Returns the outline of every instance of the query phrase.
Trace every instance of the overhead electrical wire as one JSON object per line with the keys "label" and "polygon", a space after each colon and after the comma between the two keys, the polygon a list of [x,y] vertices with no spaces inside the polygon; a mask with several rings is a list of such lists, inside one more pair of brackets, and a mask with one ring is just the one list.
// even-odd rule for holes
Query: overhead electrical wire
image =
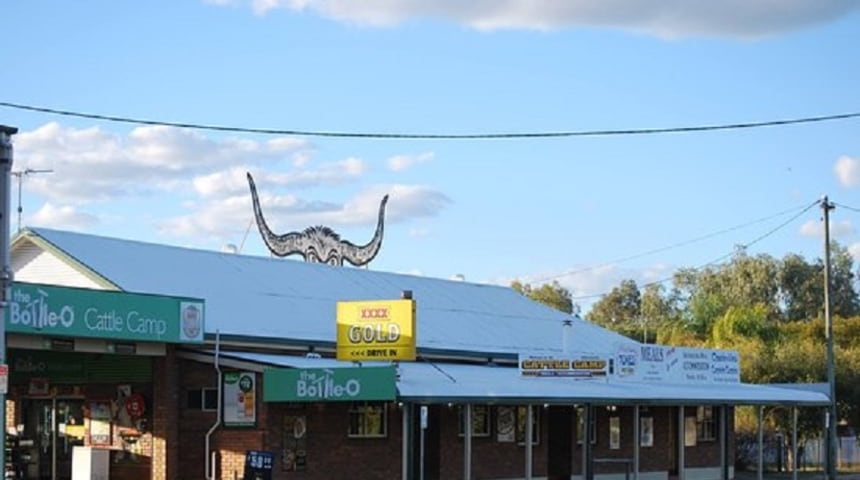
{"label": "overhead electrical wire", "polygon": [[[740,245],[733,251],[708,262],[695,268],[694,270],[702,270],[713,265],[715,265],[731,257],[738,249],[745,249],[761,241],[782,229],[807,212],[812,208],[821,204],[821,200],[817,200],[807,206],[787,220],[749,242]],[[594,294],[582,296],[572,296],[571,301],[584,300],[603,297],[611,292],[606,292],[599,294]],[[647,288],[648,286],[660,284],[673,280],[674,276],[670,276],[662,279],[649,282],[642,284],[640,288]]]}
{"label": "overhead electrical wire", "polygon": [[860,208],[853,207],[839,203],[835,202],[832,202],[833,205],[842,208],[858,213],[860,213]]}
{"label": "overhead electrical wire", "polygon": [[139,125],[161,126],[238,133],[250,133],[254,134],[376,139],[412,139],[457,140],[527,139],[542,138],[637,135],[700,132],[781,126],[850,119],[860,117],[860,112],[854,112],[827,115],[774,120],[707,125],[653,128],[609,129],[563,131],[482,133],[449,134],[419,133],[355,132],[345,132],[318,130],[263,128],[217,125],[145,119],[122,116],[89,113],[9,102],[0,101],[0,106],[15,109],[79,118]]}
{"label": "overhead electrical wire", "polygon": [[670,245],[623,257],[595,265],[567,271],[557,274],[539,277],[532,280],[533,283],[542,283],[547,281],[596,270],[628,261],[644,257],[669,250],[692,244],[712,238],[753,225],[767,221],[808,207],[805,204],[800,206],[791,208],[763,217],[694,238],[676,243]]}

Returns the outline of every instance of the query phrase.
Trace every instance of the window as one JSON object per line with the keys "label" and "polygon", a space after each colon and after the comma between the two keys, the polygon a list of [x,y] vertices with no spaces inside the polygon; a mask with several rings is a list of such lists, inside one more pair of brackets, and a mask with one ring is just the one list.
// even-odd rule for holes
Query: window
{"label": "window", "polygon": [[640,417],[640,446],[645,447],[653,447],[654,434],[653,417]]}
{"label": "window", "polygon": [[349,414],[349,429],[348,436],[352,438],[382,438],[387,436],[387,404],[383,403],[355,403],[350,407]]}
{"label": "window", "polygon": [[[525,444],[525,440],[527,416],[527,406],[518,406],[516,409],[516,441],[520,444]],[[540,434],[539,429],[540,423],[539,419],[540,409],[532,406],[532,444],[535,445],[539,444]]]}
{"label": "window", "polygon": [[[577,426],[576,430],[577,434],[577,444],[582,444],[583,434],[583,425],[585,414],[584,407],[576,407]],[[589,432],[591,443],[595,444],[597,439],[596,430],[596,416],[593,408],[591,414]]]}
{"label": "window", "polygon": [[188,409],[207,411],[216,411],[218,407],[217,389],[213,388],[203,388],[201,389],[193,389],[187,391],[187,398],[186,405]]}
{"label": "window", "polygon": [[609,418],[609,448],[615,450],[620,449],[621,436],[621,432],[620,417],[614,416]]}
{"label": "window", "polygon": [[712,406],[701,406],[697,408],[696,424],[697,438],[700,441],[714,441],[716,438],[716,423]]}
{"label": "window", "polygon": [[[486,437],[490,436],[490,408],[486,405],[472,405],[471,409],[472,425],[472,437]],[[458,436],[464,437],[465,406],[458,406]]]}

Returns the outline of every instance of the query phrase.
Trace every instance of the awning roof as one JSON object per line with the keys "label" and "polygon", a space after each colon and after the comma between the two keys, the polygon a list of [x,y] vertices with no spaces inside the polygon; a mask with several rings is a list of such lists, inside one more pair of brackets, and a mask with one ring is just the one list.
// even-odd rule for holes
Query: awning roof
{"label": "awning roof", "polygon": [[[614,405],[768,405],[825,406],[829,404],[829,397],[823,393],[805,390],[800,384],[797,389],[740,383],[712,385],[629,382],[614,380],[579,380],[561,377],[523,377],[515,367],[419,362],[404,362],[399,364],[398,399],[402,401],[426,403],[535,404],[579,404],[584,403]],[[342,368],[355,366],[350,363],[321,358],[310,358],[295,356],[228,352],[223,356],[276,367],[297,368]]]}

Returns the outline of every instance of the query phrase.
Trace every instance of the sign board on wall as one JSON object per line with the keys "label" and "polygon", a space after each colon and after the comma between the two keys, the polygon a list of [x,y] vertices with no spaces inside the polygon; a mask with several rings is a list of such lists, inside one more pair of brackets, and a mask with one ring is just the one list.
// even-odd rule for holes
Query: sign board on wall
{"label": "sign board on wall", "polygon": [[561,356],[552,356],[520,354],[518,363],[521,376],[554,377],[570,377],[581,379],[606,378],[608,370],[608,360],[603,356],[595,354],[578,352]]}
{"label": "sign board on wall", "polygon": [[337,344],[336,359],[344,361],[381,360],[416,360],[416,343],[415,334],[416,328],[415,301],[410,299],[401,300],[363,301],[342,301],[337,303]]}
{"label": "sign board on wall", "polygon": [[256,374],[252,372],[226,372],[223,376],[223,422],[226,427],[243,427],[254,426],[256,421]]}
{"label": "sign board on wall", "polygon": [[360,368],[326,368],[304,369],[270,368],[263,371],[263,399],[267,402],[324,402],[347,401],[387,401],[396,399],[396,375],[394,367],[364,367]]}
{"label": "sign board on wall", "polygon": [[739,354],[735,351],[685,347],[678,346],[650,345],[621,345],[615,351],[615,380],[647,382],[678,383],[740,383]]}
{"label": "sign board on wall", "polygon": [[7,332],[140,341],[180,343],[202,343],[204,331],[204,301],[199,299],[64,287],[16,282],[12,284],[10,300],[6,313],[5,323]]}

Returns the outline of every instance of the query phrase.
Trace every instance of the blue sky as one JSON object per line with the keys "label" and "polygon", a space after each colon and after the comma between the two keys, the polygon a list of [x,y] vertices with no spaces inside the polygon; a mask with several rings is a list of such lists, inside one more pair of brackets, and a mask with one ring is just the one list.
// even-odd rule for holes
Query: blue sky
{"label": "blue sky", "polygon": [[[93,113],[178,122],[313,131],[452,134],[620,129],[750,122],[860,111],[857,81],[860,76],[860,4],[850,0],[599,1],[307,0],[205,1],[14,2],[3,9],[6,47],[0,72],[0,101]],[[839,204],[860,209],[860,120],[701,133],[504,140],[387,140],[236,134],[112,123],[0,107],[0,123],[17,126],[14,169],[52,169],[23,177],[23,224],[210,249],[233,243],[252,256],[268,254],[254,226],[245,172],[254,172],[269,222],[278,233],[323,223],[357,244],[370,239],[380,198],[389,193],[385,244],[370,268],[447,278],[460,273],[469,281],[500,283],[556,279],[580,298],[606,292],[624,278],[645,282],[668,277],[675,268],[701,266],[767,233],[825,194]],[[820,210],[817,206],[750,247],[750,253],[821,255]],[[859,213],[844,207],[833,212],[833,236],[860,256]],[[748,226],[675,248],[666,247],[752,222]]]}

